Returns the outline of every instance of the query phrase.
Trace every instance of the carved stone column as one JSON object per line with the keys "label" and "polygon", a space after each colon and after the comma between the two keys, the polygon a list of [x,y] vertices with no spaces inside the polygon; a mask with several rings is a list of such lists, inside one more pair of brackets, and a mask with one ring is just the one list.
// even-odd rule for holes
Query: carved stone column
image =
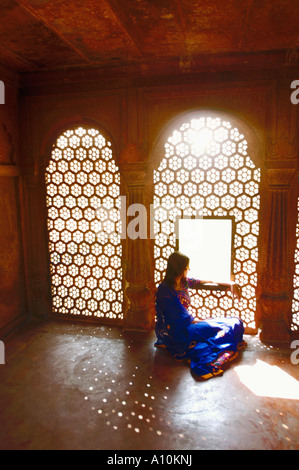
{"label": "carved stone column", "polygon": [[268,342],[281,342],[290,340],[291,306],[291,301],[289,289],[291,280],[290,275],[288,249],[288,198],[289,188],[296,170],[290,169],[268,169],[267,173],[269,188],[268,218],[266,226],[265,250],[264,255],[265,262],[263,280],[263,286],[261,294],[259,298],[260,312],[261,340]]}
{"label": "carved stone column", "polygon": [[121,165],[121,171],[125,181],[127,189],[126,206],[126,227],[123,227],[123,234],[125,250],[125,270],[124,274],[125,282],[125,293],[128,301],[128,305],[124,317],[124,330],[147,331],[153,328],[153,316],[150,304],[152,293],[148,286],[150,281],[150,272],[148,250],[148,211],[145,205],[145,182],[146,174],[143,162],[136,162],[134,163],[126,163]]}

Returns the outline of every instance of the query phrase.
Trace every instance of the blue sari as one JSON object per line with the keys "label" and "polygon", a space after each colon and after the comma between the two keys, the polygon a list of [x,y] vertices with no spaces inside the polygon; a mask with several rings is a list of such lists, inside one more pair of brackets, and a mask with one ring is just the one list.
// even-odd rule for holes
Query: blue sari
{"label": "blue sari", "polygon": [[156,314],[157,318],[155,330],[157,338],[156,347],[164,347],[177,359],[182,360],[187,359],[190,363],[191,371],[205,379],[223,373],[222,367],[224,363],[236,357],[238,349],[246,344],[243,340],[244,329],[243,322],[237,318],[208,319],[193,323],[195,319],[188,311],[190,303],[190,298],[188,292],[188,288],[196,287],[196,283],[201,282],[191,279],[186,279],[186,284],[179,292],[162,282],[159,286],[156,293]]}

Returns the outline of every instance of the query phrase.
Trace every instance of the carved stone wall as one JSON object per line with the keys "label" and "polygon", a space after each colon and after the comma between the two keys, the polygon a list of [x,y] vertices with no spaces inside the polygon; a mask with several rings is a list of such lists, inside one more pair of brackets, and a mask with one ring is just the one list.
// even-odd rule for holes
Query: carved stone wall
{"label": "carved stone wall", "polygon": [[[27,86],[22,92],[20,108],[20,168],[22,195],[20,208],[23,215],[22,235],[17,237],[18,253],[13,263],[13,270],[22,274],[22,260],[21,237],[25,241],[26,290],[30,314],[40,318],[47,318],[51,313],[51,300],[47,238],[44,171],[50,156],[51,146],[60,133],[76,123],[90,123],[110,135],[114,145],[116,158],[123,178],[122,194],[127,197],[127,207],[134,203],[147,207],[146,217],[149,223],[149,208],[152,198],[152,170],[163,157],[163,134],[179,116],[198,110],[219,110],[240,119],[257,136],[256,163],[261,170],[261,203],[257,292],[258,304],[256,315],[262,338],[267,341],[288,339],[291,315],[292,279],[294,272],[295,227],[297,218],[297,205],[293,203],[298,194],[298,108],[290,102],[290,82],[299,76],[298,67],[291,66],[283,70],[259,70],[230,73],[195,74],[174,79],[133,80],[126,86],[121,79],[109,87],[108,80],[100,90],[100,83],[93,83],[90,75],[86,82],[63,84],[64,94],[61,93],[60,78],[49,86]],[[133,239],[126,237],[123,242],[124,292],[124,328],[144,330],[154,327],[153,245],[149,237]],[[12,158],[16,141],[7,120],[0,128],[0,138],[5,149],[5,165],[15,165]],[[6,183],[6,193],[18,176],[18,170],[10,166],[10,183]],[[15,306],[4,319],[5,326],[15,317]],[[10,202],[10,209],[16,215],[16,207]],[[0,305],[4,306],[8,299],[1,297]],[[2,252],[2,259],[8,255],[8,248]],[[23,309],[25,304],[20,293],[19,299]],[[132,219],[132,215],[126,215],[127,225]],[[21,292],[15,283],[14,292]]]}

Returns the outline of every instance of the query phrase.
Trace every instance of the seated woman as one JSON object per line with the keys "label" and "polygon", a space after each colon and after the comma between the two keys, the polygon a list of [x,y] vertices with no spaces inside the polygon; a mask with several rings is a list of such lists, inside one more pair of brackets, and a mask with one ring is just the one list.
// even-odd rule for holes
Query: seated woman
{"label": "seated woman", "polygon": [[[187,278],[189,267],[189,258],[179,252],[175,252],[170,255],[164,280],[159,286],[156,293],[156,314],[157,318],[155,331],[157,338],[156,347],[165,347],[176,359],[189,360],[192,371],[204,380],[223,373],[222,365],[238,356],[237,350],[247,345],[243,340],[244,328],[242,321],[236,318],[197,320],[188,311],[190,300],[188,289],[202,286],[206,282]],[[233,294],[238,295],[237,285],[229,284],[228,288],[232,287]]]}

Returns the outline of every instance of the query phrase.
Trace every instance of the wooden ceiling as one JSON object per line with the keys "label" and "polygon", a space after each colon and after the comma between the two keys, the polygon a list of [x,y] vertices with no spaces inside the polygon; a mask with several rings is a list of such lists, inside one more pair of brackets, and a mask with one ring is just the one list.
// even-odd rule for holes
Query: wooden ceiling
{"label": "wooden ceiling", "polygon": [[250,54],[262,52],[295,50],[299,45],[299,2],[292,0],[0,0],[0,64],[19,73],[88,67],[114,66],[118,64],[149,64],[155,61],[165,62],[176,60],[194,60],[207,55],[230,55],[244,53]]}

